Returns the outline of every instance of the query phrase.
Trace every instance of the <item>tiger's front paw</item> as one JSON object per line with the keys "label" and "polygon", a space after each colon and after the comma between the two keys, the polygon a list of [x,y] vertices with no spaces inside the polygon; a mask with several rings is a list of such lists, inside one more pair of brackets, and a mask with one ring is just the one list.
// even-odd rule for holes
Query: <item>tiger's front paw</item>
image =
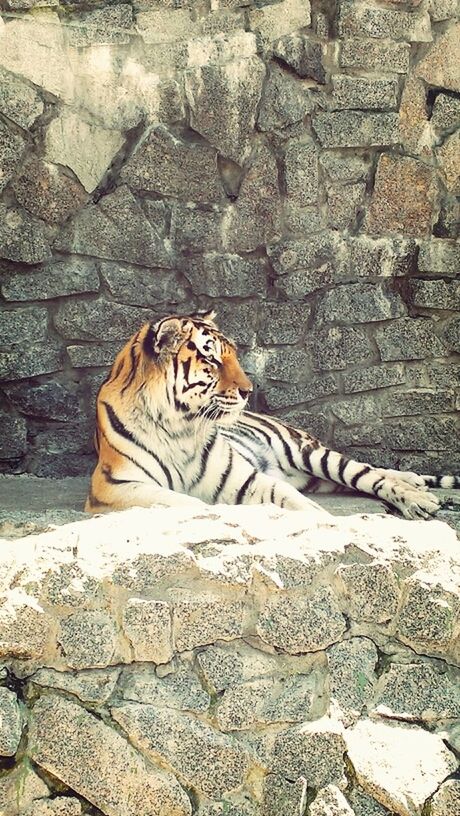
{"label": "tiger's front paw", "polygon": [[399,508],[404,517],[408,519],[427,519],[436,514],[440,507],[440,502],[437,496],[427,491],[416,490],[405,490],[399,498]]}

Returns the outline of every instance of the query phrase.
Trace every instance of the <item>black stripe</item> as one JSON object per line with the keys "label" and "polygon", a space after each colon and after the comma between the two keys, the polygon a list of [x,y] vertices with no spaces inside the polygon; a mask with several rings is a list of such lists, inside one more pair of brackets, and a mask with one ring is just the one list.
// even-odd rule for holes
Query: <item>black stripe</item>
{"label": "black stripe", "polygon": [[231,471],[233,463],[233,450],[229,444],[229,460],[227,466],[225,470],[222,474],[218,486],[214,492],[212,500],[214,504],[223,490]]}
{"label": "black stripe", "polygon": [[362,470],[351,479],[349,485],[354,488],[357,489],[357,484],[360,479],[365,475],[371,471],[371,468],[368,466],[363,466]]}
{"label": "black stripe", "polygon": [[339,481],[343,484],[347,484],[347,483],[344,477],[344,472],[350,460],[347,459],[343,456],[342,455],[340,462],[338,470],[338,475],[337,477]]}
{"label": "black stripe", "polygon": [[159,486],[162,486],[158,480],[142,465],[134,459],[134,458],[123,452],[114,445],[112,443],[108,438],[106,434],[102,430],[102,434],[110,448],[115,451],[118,455],[122,456],[133,464],[146,474],[153,482]]}
{"label": "black stripe", "polygon": [[268,445],[269,450],[271,451],[275,458],[278,466],[282,467],[282,464],[272,444],[272,440],[269,434],[265,431],[260,428],[254,428],[254,426],[248,425],[243,426],[242,422],[240,420],[236,426],[238,432],[240,432],[244,435],[248,436],[260,442],[260,437],[264,438]]}
{"label": "black stripe", "polygon": [[329,451],[330,450],[326,449],[320,460],[320,464],[324,475],[327,480],[332,481],[328,467],[328,463]]}
{"label": "black stripe", "polygon": [[258,415],[256,415],[256,421],[269,428],[280,440],[283,446],[284,452],[290,466],[294,469],[297,469],[293,459],[291,451],[287,443],[280,432],[277,427],[273,425],[265,419],[262,418]]}
{"label": "black stripe", "polygon": [[169,470],[154,452],[146,447],[144,444],[137,440],[129,430],[122,423],[117,416],[111,405],[106,402],[102,402],[106,409],[108,418],[112,428],[114,431],[153,457],[158,464],[162,469],[166,477],[169,489],[173,490],[173,484],[171,474]]}
{"label": "black stripe", "polygon": [[311,462],[310,458],[312,451],[310,448],[304,447],[301,452],[302,454],[302,458],[304,466],[306,472],[311,474],[312,473],[312,469]]}
{"label": "black stripe", "polygon": [[276,484],[275,482],[272,486],[270,495],[270,499],[271,503],[275,504],[275,492]]}
{"label": "black stripe", "polygon": [[158,355],[157,355],[154,350],[155,332],[151,323],[142,342],[142,348],[147,357],[151,358],[156,359]]}
{"label": "black stripe", "polygon": [[323,481],[320,477],[312,476],[312,477],[309,482],[305,489],[306,492],[314,492],[318,485],[322,483]]}
{"label": "black stripe", "polygon": [[131,362],[130,369],[129,373],[121,390],[122,395],[131,384],[135,376],[137,368],[137,360],[135,352],[135,344],[138,338],[139,332],[134,339],[130,349],[130,358]]}
{"label": "black stripe", "polygon": [[190,373],[191,361],[189,357],[182,365],[184,374],[184,378],[188,385],[189,381],[189,375]]}
{"label": "black stripe", "polygon": [[385,480],[385,477],[381,477],[376,480],[376,481],[372,487],[373,492],[377,495],[378,495],[379,491],[381,488]]}
{"label": "black stripe", "polygon": [[236,497],[235,502],[236,504],[240,504],[246,493],[251,483],[255,480],[257,473],[255,470],[246,480],[239,490]]}
{"label": "black stripe", "polygon": [[207,463],[211,452],[215,444],[217,435],[215,435],[210,442],[208,442],[202,451],[201,456],[201,463],[199,472],[196,478],[191,482],[190,487],[194,487],[200,482],[203,477],[205,473]]}
{"label": "black stripe", "polygon": [[110,484],[127,484],[132,483],[133,480],[118,479],[112,476],[111,470],[107,467],[102,467],[102,472],[106,481]]}

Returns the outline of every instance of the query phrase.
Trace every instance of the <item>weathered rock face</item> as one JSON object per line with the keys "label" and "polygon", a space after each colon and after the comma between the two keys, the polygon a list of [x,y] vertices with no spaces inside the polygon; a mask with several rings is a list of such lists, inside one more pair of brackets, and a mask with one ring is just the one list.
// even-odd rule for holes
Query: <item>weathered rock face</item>
{"label": "weathered rock face", "polygon": [[0,779],[0,809],[7,816],[78,816],[93,807],[106,816],[276,816],[301,813],[316,816],[421,816],[428,811],[438,816],[455,816],[460,799],[458,755],[460,724],[460,561],[455,533],[442,522],[408,522],[378,515],[345,517],[310,523],[303,514],[270,507],[219,507],[194,513],[169,509],[134,510],[81,521],[42,534],[0,543],[0,756],[8,759]]}
{"label": "weathered rock face", "polygon": [[[3,0],[0,23],[0,363],[2,418],[0,471],[55,475],[88,473],[94,465],[91,424],[95,395],[123,341],[144,321],[216,305],[222,329],[241,345],[244,363],[255,383],[252,408],[280,413],[358,459],[417,470],[456,471],[460,469],[458,408],[459,290],[456,279],[459,266],[460,123],[459,26],[456,0],[336,0],[171,0],[61,4],[56,0]],[[19,313],[21,305],[45,328],[38,337]]]}

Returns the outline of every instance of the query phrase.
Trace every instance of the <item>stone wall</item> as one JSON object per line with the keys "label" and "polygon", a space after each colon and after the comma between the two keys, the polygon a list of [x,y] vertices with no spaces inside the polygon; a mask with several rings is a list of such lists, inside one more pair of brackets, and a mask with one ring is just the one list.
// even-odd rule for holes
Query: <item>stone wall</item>
{"label": "stone wall", "polygon": [[447,816],[460,813],[460,564],[455,533],[441,522],[412,522],[376,516],[357,516],[307,525],[303,514],[265,507],[217,508],[195,515],[185,511],[140,509],[79,522],[42,535],[0,544],[0,811],[3,816],[77,816],[83,813],[123,816]]}
{"label": "stone wall", "polygon": [[429,471],[460,469],[455,413],[459,376],[460,282],[456,279],[459,177],[460,37],[456,0],[409,0],[402,2],[295,0],[133,0],[133,4],[46,0],[0,0],[0,286],[1,290],[0,375],[5,382],[0,417],[0,461],[2,471],[54,475],[86,473],[92,467],[91,438],[95,393],[120,345],[144,320],[217,303],[222,327],[240,343],[246,367],[258,383],[255,407],[289,416],[333,445],[369,460]]}

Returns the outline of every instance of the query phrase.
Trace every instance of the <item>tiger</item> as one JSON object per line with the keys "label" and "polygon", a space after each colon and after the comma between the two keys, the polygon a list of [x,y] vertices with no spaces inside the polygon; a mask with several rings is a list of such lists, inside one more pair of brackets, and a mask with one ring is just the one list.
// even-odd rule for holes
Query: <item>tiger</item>
{"label": "tiger", "polygon": [[156,323],[147,323],[129,340],[117,356],[108,377],[97,395],[95,445],[99,460],[93,473],[85,510],[93,514],[130,508],[156,506],[201,508],[205,505],[273,504],[281,508],[307,511],[314,518],[331,515],[307,494],[352,490],[379,498],[408,519],[430,518],[440,507],[438,497],[427,490],[429,486],[459,487],[460,477],[432,477],[376,467],[349,458],[327,447],[313,436],[278,419],[245,409],[254,387],[239,363],[236,344],[224,335],[216,325],[214,310],[187,316],[170,315]]}

